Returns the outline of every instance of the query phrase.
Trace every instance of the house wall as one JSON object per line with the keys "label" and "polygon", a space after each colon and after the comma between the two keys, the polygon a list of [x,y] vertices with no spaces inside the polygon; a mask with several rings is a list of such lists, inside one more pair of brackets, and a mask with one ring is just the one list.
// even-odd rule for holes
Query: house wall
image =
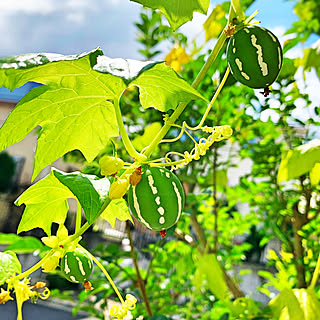
{"label": "house wall", "polygon": [[[21,141],[13,145],[9,146],[6,150],[10,155],[15,156],[23,157],[25,160],[24,164],[20,178],[20,184],[25,185],[30,185],[34,162],[34,156],[36,148],[37,136],[35,129],[28,134],[28,136]],[[52,166],[61,170],[68,171],[73,171],[78,170],[77,164],[64,163],[59,159],[51,165],[44,168],[35,180],[37,181],[49,173]],[[10,113],[16,105],[15,103],[0,101],[0,127],[1,127]]]}

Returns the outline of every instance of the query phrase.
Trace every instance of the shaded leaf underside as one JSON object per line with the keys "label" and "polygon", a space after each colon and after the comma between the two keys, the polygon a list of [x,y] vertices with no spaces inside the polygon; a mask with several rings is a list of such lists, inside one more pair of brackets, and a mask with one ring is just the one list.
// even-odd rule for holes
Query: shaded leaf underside
{"label": "shaded leaf underside", "polygon": [[169,0],[131,0],[131,1],[139,3],[147,7],[154,9],[158,9],[164,13],[170,24],[173,29],[175,30],[185,23],[193,19],[193,13],[196,12],[206,14],[211,0],[177,0],[173,1]]}

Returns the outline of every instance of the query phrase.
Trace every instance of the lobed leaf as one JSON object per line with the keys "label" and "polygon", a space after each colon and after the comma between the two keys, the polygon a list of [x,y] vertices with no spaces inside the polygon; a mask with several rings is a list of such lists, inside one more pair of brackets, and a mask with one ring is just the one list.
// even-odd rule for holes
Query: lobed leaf
{"label": "lobed leaf", "polygon": [[206,101],[205,98],[179,76],[174,72],[175,71],[163,63],[154,65],[152,68],[146,70],[137,77],[131,84],[138,86],[140,90],[140,102],[144,109],[152,107],[163,112],[167,111],[170,109],[176,109],[179,102],[188,102],[195,99],[202,99]]}
{"label": "lobed leaf", "polygon": [[48,54],[34,54],[0,59],[0,86],[5,86],[11,90],[22,85],[28,81],[35,81],[46,85],[32,89],[18,104],[9,116],[0,130],[0,151],[21,140],[39,124],[42,128],[39,136],[35,158],[35,165],[32,180],[36,177],[43,167],[49,164],[67,152],[78,148],[84,155],[88,161],[92,161],[100,150],[104,147],[110,137],[118,136],[118,132],[113,105],[106,99],[113,99],[115,94],[121,94],[125,86],[120,78],[110,75],[103,75],[93,70],[92,65],[96,63],[97,56],[103,53],[97,49],[90,52],[75,56],[59,56]]}
{"label": "lobed leaf", "polygon": [[96,218],[104,202],[107,197],[110,186],[110,181],[106,178],[97,180],[96,176],[86,175],[79,172],[65,173],[53,168],[50,174],[38,182],[33,185],[22,194],[16,201],[17,206],[25,203],[26,207],[18,228],[18,233],[30,230],[37,227],[41,228],[45,231],[47,235],[51,235],[51,226],[53,222],[60,224],[64,223],[68,209],[67,199],[72,198],[77,199],[81,205],[85,214],[87,221],[91,224]]}
{"label": "lobed leaf", "polygon": [[104,73],[114,75],[120,77],[127,86],[136,85],[140,91],[140,102],[144,109],[152,107],[160,111],[165,112],[171,109],[175,109],[180,102],[188,102],[194,99],[206,99],[185,81],[171,68],[163,62],[144,62],[127,59],[113,59],[103,56],[98,58],[98,63],[94,66],[94,70]]}
{"label": "lobed leaf", "polygon": [[309,289],[286,289],[281,292],[277,297],[270,301],[269,305],[273,313],[275,320],[317,320],[320,313],[320,305],[315,293],[313,289],[307,288]]}
{"label": "lobed leaf", "polygon": [[72,192],[56,178],[52,171],[50,174],[29,188],[16,200],[15,204],[19,206],[24,203],[26,206],[18,227],[17,233],[30,230],[37,227],[42,228],[47,235],[51,235],[51,226],[53,222],[60,224],[64,223],[68,209],[67,198],[75,198]]}
{"label": "lobed leaf", "polygon": [[131,0],[131,1],[139,3],[143,5],[152,9],[157,9],[164,13],[170,24],[173,29],[175,30],[185,23],[192,20],[194,12],[198,12],[206,14],[210,4],[210,0],[177,0],[173,1],[167,0]]}

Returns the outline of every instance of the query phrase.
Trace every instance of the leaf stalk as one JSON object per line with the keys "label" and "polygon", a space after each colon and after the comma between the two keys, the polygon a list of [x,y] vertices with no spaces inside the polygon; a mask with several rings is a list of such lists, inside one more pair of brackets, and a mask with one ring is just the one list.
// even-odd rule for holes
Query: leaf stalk
{"label": "leaf stalk", "polygon": [[123,122],[120,107],[119,100],[118,96],[113,100],[114,104],[115,111],[117,122],[122,140],[125,148],[131,157],[136,161],[140,163],[144,162],[147,158],[146,156],[141,154],[136,151],[130,139],[129,138]]}

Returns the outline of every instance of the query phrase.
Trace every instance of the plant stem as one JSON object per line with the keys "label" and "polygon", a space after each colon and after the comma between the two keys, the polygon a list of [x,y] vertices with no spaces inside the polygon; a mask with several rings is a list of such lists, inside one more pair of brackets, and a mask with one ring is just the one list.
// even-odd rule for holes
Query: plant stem
{"label": "plant stem", "polygon": [[81,227],[81,205],[79,201],[77,199],[77,206],[76,219],[75,232],[77,232]]}
{"label": "plant stem", "polygon": [[218,212],[217,193],[217,166],[218,156],[217,147],[215,144],[214,148],[213,157],[214,155],[213,162],[213,191],[214,211],[215,220],[214,225],[214,253],[217,253],[218,249],[218,236],[219,238],[218,229]]}
{"label": "plant stem", "polygon": [[319,254],[315,270],[314,270],[311,282],[309,286],[310,289],[314,289],[318,279],[320,271],[320,252]]}
{"label": "plant stem", "polygon": [[298,203],[296,202],[293,206],[293,214],[292,223],[293,231],[294,249],[293,253],[295,260],[295,265],[297,273],[297,284],[298,288],[306,288],[307,286],[305,276],[306,274],[305,267],[303,259],[305,254],[305,251],[302,242],[303,238],[300,234],[300,232],[305,223],[305,216],[301,214],[300,213],[298,209]]}
{"label": "plant stem", "polygon": [[135,269],[137,276],[137,280],[140,291],[143,299],[146,306],[147,311],[149,316],[151,317],[153,314],[150,305],[149,300],[147,295],[145,286],[145,282],[142,278],[140,273],[139,268],[137,261],[136,255],[134,249],[132,237],[130,227],[130,226],[127,222],[126,226],[128,237],[129,238],[131,254]]}
{"label": "plant stem", "polygon": [[[179,104],[177,108],[166,122],[154,139],[150,145],[145,149],[144,154],[149,158],[156,147],[165,136],[171,127],[171,126],[179,117],[182,113],[186,107],[188,103],[184,102]],[[226,33],[222,32],[218,39],[216,44],[208,58],[196,78],[192,83],[192,87],[196,89],[200,84],[215,60],[223,46],[223,45],[227,38]]]}
{"label": "plant stem", "polygon": [[14,278],[21,279],[28,276],[35,271],[40,268],[43,263],[44,260],[51,256],[54,251],[52,248],[42,259],[30,268],[24,272],[14,277]]}
{"label": "plant stem", "polygon": [[202,119],[199,124],[195,129],[197,128],[201,128],[210,111],[211,110],[213,105],[217,98],[225,83],[226,82],[229,75],[230,71],[229,67],[228,67],[221,82],[208,106],[206,111],[203,116]]}
{"label": "plant stem", "polygon": [[119,291],[113,281],[111,277],[107,271],[101,263],[88,251],[87,251],[89,255],[90,255],[93,260],[101,270],[104,274],[115,292],[117,295],[121,303],[124,304],[125,302],[122,297]]}
{"label": "plant stem", "polygon": [[195,292],[193,291],[191,295],[191,296],[188,309],[187,314],[186,320],[189,320],[191,316],[192,312],[193,304],[194,304],[194,300]]}
{"label": "plant stem", "polygon": [[114,102],[114,106],[117,122],[122,140],[126,150],[133,159],[139,162],[143,162],[147,159],[146,156],[141,154],[136,151],[130,139],[129,138],[123,122],[119,103],[119,97],[114,97],[116,98],[112,101]]}

